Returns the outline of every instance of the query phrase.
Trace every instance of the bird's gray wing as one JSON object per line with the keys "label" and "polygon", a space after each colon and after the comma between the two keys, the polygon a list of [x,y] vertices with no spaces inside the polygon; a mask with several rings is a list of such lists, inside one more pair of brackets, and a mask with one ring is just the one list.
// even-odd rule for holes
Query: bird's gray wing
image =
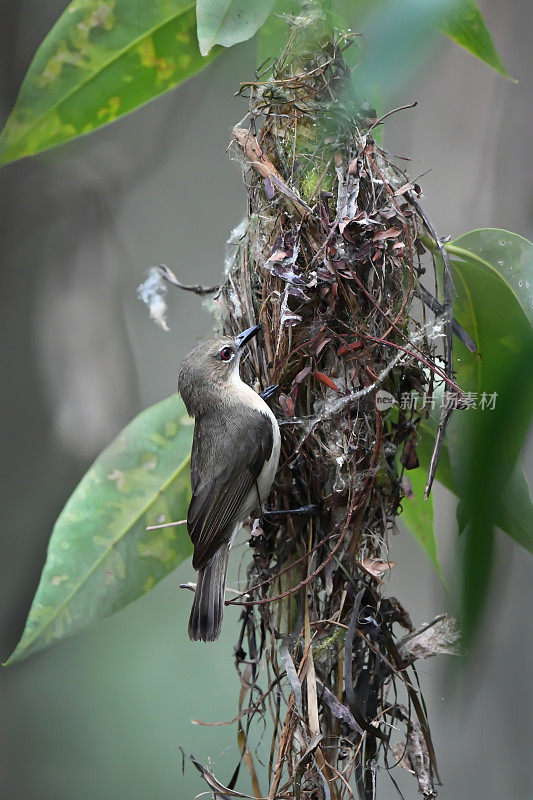
{"label": "bird's gray wing", "polygon": [[[254,412],[238,430],[238,435],[233,434],[228,442],[227,432],[218,430],[219,453],[216,445],[211,447],[210,456],[206,458],[205,449],[215,443],[206,441],[205,431],[195,430],[191,459],[191,475],[192,497],[188,512],[187,527],[194,546],[193,565],[197,570],[204,567],[224,540],[228,539],[235,525],[240,522],[239,511],[244,500],[260,474],[264,464],[271,456],[273,445],[273,432],[271,420],[264,414]],[[211,440],[211,432],[206,437]]]}

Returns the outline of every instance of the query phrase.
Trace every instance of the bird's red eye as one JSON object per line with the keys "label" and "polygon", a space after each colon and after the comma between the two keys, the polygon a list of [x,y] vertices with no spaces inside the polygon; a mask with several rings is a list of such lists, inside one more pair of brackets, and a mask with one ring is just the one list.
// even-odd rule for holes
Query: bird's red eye
{"label": "bird's red eye", "polygon": [[231,358],[233,353],[230,347],[223,347],[219,353],[221,360],[225,361],[229,361]]}

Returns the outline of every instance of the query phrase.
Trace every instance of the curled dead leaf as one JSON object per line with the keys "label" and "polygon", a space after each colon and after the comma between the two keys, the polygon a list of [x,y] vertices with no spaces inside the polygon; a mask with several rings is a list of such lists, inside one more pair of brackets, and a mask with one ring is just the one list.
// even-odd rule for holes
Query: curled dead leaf
{"label": "curled dead leaf", "polygon": [[391,227],[383,231],[379,231],[374,234],[372,241],[376,242],[391,239],[397,238],[401,233],[401,229],[395,227]]}
{"label": "curled dead leaf", "polygon": [[416,432],[412,435],[405,442],[402,454],[400,459],[406,470],[411,470],[419,467],[419,461],[416,449]]}
{"label": "curled dead leaf", "polygon": [[404,474],[400,481],[400,487],[403,493],[406,498],[411,499],[415,497],[414,493],[412,489],[412,485],[408,477]]}
{"label": "curled dead leaf", "polygon": [[309,366],[305,366],[305,367],[301,369],[295,377],[293,383],[296,384],[300,384],[310,375],[312,371]]}
{"label": "curled dead leaf", "polygon": [[362,561],[362,565],[366,571],[375,577],[379,578],[382,573],[396,565],[396,562],[390,561],[383,561],[382,559],[364,558]]}
{"label": "curled dead leaf", "polygon": [[288,198],[298,208],[307,212],[312,212],[308,205],[285,183],[274,165],[263,153],[255,137],[250,130],[238,127],[235,127],[232,132],[234,141],[236,141],[242,149],[246,157],[256,171],[260,174],[263,179],[267,179],[270,184],[270,189],[275,188]]}
{"label": "curled dead leaf", "polygon": [[431,800],[437,796],[435,788],[431,761],[423,731],[418,721],[409,718],[406,710],[401,705],[398,709],[401,713],[401,717],[407,724],[407,737],[405,742],[396,744],[391,747],[391,751],[401,766],[416,777],[420,793],[425,800]]}
{"label": "curled dead leaf", "polygon": [[330,377],[319,371],[312,372],[314,378],[320,382],[324,385],[332,389],[338,393],[340,393],[339,389],[335,383]]}
{"label": "curled dead leaf", "polygon": [[358,341],[341,345],[337,350],[337,354],[342,357],[350,353],[356,352],[364,348],[364,343],[362,340],[358,340]]}
{"label": "curled dead leaf", "polygon": [[292,398],[288,395],[281,393],[278,398],[280,407],[285,416],[290,417],[294,416],[295,408],[294,402]]}

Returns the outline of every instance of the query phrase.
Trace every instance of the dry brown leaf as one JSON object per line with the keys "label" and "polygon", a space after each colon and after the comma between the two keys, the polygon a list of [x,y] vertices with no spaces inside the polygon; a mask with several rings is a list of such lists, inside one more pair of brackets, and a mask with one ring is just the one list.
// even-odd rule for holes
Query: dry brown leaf
{"label": "dry brown leaf", "polygon": [[373,237],[373,241],[376,242],[398,237],[401,233],[401,229],[395,227],[391,227],[383,231],[379,231],[375,233]]}
{"label": "dry brown leaf", "polygon": [[246,157],[263,178],[270,178],[273,176],[282,179],[275,167],[269,159],[264,156],[256,138],[251,133],[248,129],[236,127],[233,130],[233,136],[243,151]]}
{"label": "dry brown leaf", "polygon": [[408,733],[406,742],[394,745],[391,749],[401,766],[416,777],[419,790],[425,800],[431,800],[437,796],[434,785],[430,759],[423,733],[419,723],[412,719],[407,726]]}
{"label": "dry brown leaf", "polygon": [[396,565],[396,562],[390,561],[384,561],[380,559],[364,558],[362,561],[362,565],[366,571],[375,577],[379,577],[382,573]]}
{"label": "dry brown leaf", "polygon": [[316,379],[324,385],[332,389],[338,393],[341,392],[333,380],[328,376],[321,372],[316,371],[312,373],[314,378]]}
{"label": "dry brown leaf", "polygon": [[278,398],[279,404],[285,416],[290,417],[294,416],[295,411],[295,407],[294,402],[291,397],[283,393],[281,393]]}
{"label": "dry brown leaf", "polygon": [[416,449],[416,441],[417,437],[416,432],[412,435],[405,442],[402,454],[400,459],[406,470],[411,470],[419,467],[419,461]]}
{"label": "dry brown leaf", "polygon": [[268,179],[275,188],[291,200],[293,204],[307,212],[312,212],[308,205],[285,183],[274,165],[263,153],[256,139],[248,129],[236,127],[232,131],[234,139],[242,149],[246,157],[259,174],[265,179]]}

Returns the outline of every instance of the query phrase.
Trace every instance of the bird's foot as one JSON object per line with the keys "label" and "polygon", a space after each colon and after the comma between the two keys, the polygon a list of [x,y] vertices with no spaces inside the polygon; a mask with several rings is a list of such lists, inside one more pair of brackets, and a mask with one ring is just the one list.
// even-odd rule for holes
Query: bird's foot
{"label": "bird's foot", "polygon": [[265,400],[271,397],[279,387],[279,384],[272,384],[267,387],[261,392],[260,391],[259,395],[263,400]]}
{"label": "bird's foot", "polygon": [[305,506],[294,509],[268,510],[263,510],[262,516],[269,521],[277,517],[293,515],[304,516],[314,516],[319,512],[320,506],[317,504],[310,504]]}

